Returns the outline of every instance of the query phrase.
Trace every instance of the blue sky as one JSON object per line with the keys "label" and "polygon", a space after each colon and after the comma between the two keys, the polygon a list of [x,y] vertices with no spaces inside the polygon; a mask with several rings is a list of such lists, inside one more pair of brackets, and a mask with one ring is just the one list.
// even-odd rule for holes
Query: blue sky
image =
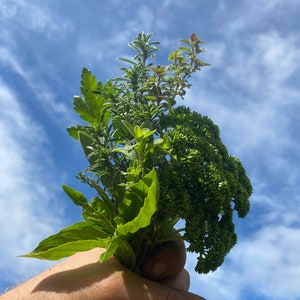
{"label": "blue sky", "polygon": [[121,64],[116,58],[133,55],[127,45],[140,31],[153,32],[153,39],[161,42],[160,63],[166,62],[167,54],[179,45],[178,41],[194,32],[203,40],[208,51],[201,58],[212,65],[192,77],[193,86],[186,96],[185,103],[202,114],[207,115],[220,127],[222,139],[231,154],[240,158],[253,184],[254,192],[251,198],[251,211],[245,219],[235,219],[239,241],[218,270],[207,275],[198,275],[193,270],[195,255],[188,255],[187,267],[191,274],[191,290],[209,299],[287,299],[291,300],[300,299],[300,204],[300,135],[300,43],[299,22],[300,1],[266,0],[225,1],[197,0],[124,1],[120,0],[100,1],[0,0],[0,243],[0,292],[23,281],[49,266],[49,262],[20,258],[15,256],[31,251],[41,239],[80,219],[80,212],[62,192],[61,185],[66,183],[86,193],[87,189],[76,180],[75,175],[88,165],[78,144],[68,136],[65,128],[79,121],[72,108],[73,96],[79,94],[81,69],[86,66],[102,81],[119,75]]}

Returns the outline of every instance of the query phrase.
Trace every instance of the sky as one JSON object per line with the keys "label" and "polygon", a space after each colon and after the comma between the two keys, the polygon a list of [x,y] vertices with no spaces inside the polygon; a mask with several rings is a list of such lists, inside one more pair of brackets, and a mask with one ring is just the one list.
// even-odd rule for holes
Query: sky
{"label": "sky", "polygon": [[68,225],[81,220],[81,210],[73,205],[60,188],[63,183],[85,192],[89,190],[74,177],[88,165],[79,144],[68,135],[65,129],[80,122],[72,106],[73,96],[80,94],[80,75],[83,67],[90,69],[100,81],[119,76],[122,64],[117,58],[134,55],[127,44],[140,32],[153,33],[153,39],[161,42],[158,62],[166,65],[168,53],[179,46],[179,41],[194,32],[205,42],[206,52],[201,55],[202,60],[211,64],[192,77],[192,86],[182,103],[209,117],[220,127],[222,140],[231,155],[237,156],[242,162],[252,183],[254,191],[251,197],[251,210],[245,219],[235,218],[238,243],[227,256],[223,265],[214,272],[201,276],[193,271],[196,259],[195,254],[189,254],[186,266],[191,275],[191,291],[208,299],[291,300],[300,299],[300,170],[300,81],[300,0],[294,0],[223,0],[163,0],[143,1],[133,0],[87,1],[71,0],[52,1],[0,0],[0,271],[0,292],[29,278],[53,264],[49,262],[17,257],[34,249],[40,240]]}

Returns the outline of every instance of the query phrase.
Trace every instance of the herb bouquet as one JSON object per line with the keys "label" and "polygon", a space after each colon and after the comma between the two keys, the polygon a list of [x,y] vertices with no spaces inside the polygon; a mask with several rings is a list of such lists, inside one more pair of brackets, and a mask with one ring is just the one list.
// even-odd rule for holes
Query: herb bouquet
{"label": "herb bouquet", "polygon": [[[74,109],[85,123],[67,129],[70,135],[79,141],[89,164],[86,170],[78,174],[79,179],[95,190],[95,197],[89,201],[82,193],[68,186],[63,186],[64,190],[74,203],[82,207],[83,221],[76,223],[45,239],[30,253],[23,256],[52,260],[57,260],[80,251],[86,251],[96,247],[102,247],[107,250],[100,257],[101,263],[113,256],[130,269],[138,273],[145,257],[157,245],[167,241],[182,238],[188,243],[187,251],[198,253],[198,259],[195,269],[198,273],[207,273],[216,269],[222,264],[226,255],[237,242],[233,221],[233,212],[237,211],[239,217],[245,217],[249,210],[249,197],[252,191],[252,187],[243,167],[238,159],[229,155],[219,136],[219,129],[209,118],[192,111],[186,106],[175,106],[177,97],[183,98],[187,90],[192,85],[187,81],[193,73],[208,65],[197,58],[205,49],[201,47],[202,41],[194,34],[187,40],[182,40],[182,47],[169,54],[169,64],[162,66],[153,64],[159,43],[151,41],[151,34],[140,33],[129,46],[137,53],[133,59],[121,58],[130,67],[121,69],[124,73],[123,77],[109,80],[105,83],[97,81],[94,75],[84,67],[81,77],[81,96],[74,96]],[[175,224],[181,219],[186,222],[184,228],[174,229]]]}

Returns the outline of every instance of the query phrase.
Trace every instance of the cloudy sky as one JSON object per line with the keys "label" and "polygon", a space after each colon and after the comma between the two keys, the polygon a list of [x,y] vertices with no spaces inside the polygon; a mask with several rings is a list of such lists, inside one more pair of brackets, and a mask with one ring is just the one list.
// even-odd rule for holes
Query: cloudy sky
{"label": "cloudy sky", "polygon": [[67,184],[85,192],[86,188],[76,180],[75,175],[87,166],[79,145],[67,135],[65,128],[79,121],[72,109],[73,96],[79,94],[81,68],[86,66],[102,81],[120,75],[118,58],[133,54],[127,45],[141,31],[153,33],[153,39],[161,42],[160,63],[166,62],[168,52],[178,47],[180,39],[189,37],[190,33],[196,32],[208,50],[201,58],[212,66],[205,68],[192,78],[193,87],[186,96],[185,103],[202,114],[207,115],[220,127],[223,141],[231,154],[240,158],[253,184],[254,192],[251,198],[251,211],[245,219],[235,219],[239,241],[218,270],[207,275],[199,275],[193,272],[195,256],[189,255],[187,266],[191,274],[191,291],[210,299],[273,299],[300,299],[300,171],[300,90],[299,86],[300,68],[300,0],[294,0],[223,0],[164,0],[156,1],[120,0],[52,1],[0,0],[0,233],[0,292],[28,278],[49,266],[48,262],[15,257],[33,249],[41,239],[80,219],[80,212],[62,192],[61,185]]}

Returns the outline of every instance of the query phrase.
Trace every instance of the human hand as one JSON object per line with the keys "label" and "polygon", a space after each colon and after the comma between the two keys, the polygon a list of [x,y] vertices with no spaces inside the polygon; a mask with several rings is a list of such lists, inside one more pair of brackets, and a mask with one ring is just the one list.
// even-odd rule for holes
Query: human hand
{"label": "human hand", "polygon": [[78,253],[42,273],[11,291],[6,294],[2,295],[1,300],[16,299],[32,300],[43,299],[50,299],[73,300],[85,299],[94,300],[99,299],[103,300],[114,299],[122,300],[137,299],[150,300],[159,299],[180,300],[178,299],[197,300],[203,300],[203,298],[187,292],[189,285],[189,273],[183,269],[185,261],[185,249],[182,241],[178,241],[168,242],[159,247],[151,254],[146,259],[142,267],[142,271],[145,277],[140,276],[130,271],[113,258],[100,264],[99,261],[99,255],[106,250],[97,248],[90,251]]}

